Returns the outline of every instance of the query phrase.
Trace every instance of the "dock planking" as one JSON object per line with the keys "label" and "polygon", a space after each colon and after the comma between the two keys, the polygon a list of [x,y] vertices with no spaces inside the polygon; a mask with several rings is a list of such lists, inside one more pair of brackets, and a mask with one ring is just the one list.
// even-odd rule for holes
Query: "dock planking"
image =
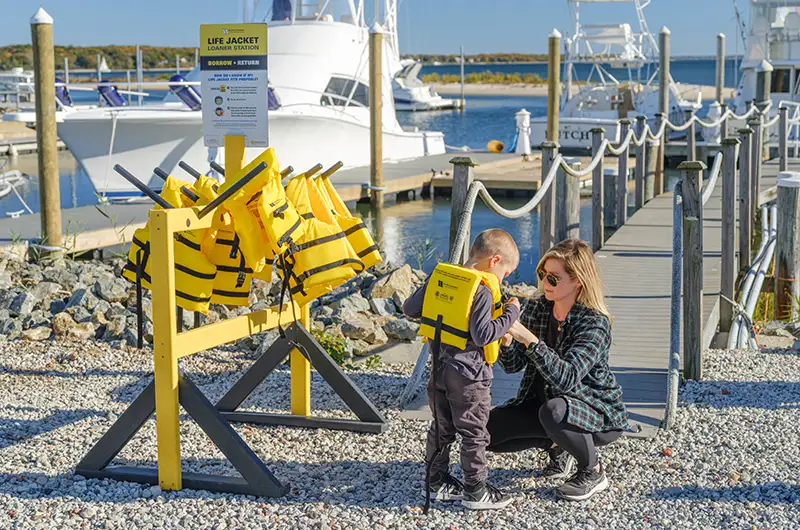
{"label": "dock planking", "polygon": [[[614,317],[609,364],[621,387],[632,427],[641,426],[641,431],[632,436],[653,437],[662,423],[666,408],[668,363],[670,348],[670,322],[673,210],[673,193],[665,193],[648,202],[644,207],[629,217],[625,225],[611,236],[596,256],[610,311]],[[718,180],[715,190],[703,209],[703,310],[704,348],[710,347],[716,331],[719,319],[721,232],[721,184]],[[497,367],[493,375],[492,406],[504,403],[516,395],[522,374],[507,374]],[[421,392],[401,413],[402,417],[431,420],[425,393]],[[776,184],[777,161],[764,162],[761,185],[762,199],[769,197],[768,190]],[[790,168],[800,170],[800,161],[792,160]]]}

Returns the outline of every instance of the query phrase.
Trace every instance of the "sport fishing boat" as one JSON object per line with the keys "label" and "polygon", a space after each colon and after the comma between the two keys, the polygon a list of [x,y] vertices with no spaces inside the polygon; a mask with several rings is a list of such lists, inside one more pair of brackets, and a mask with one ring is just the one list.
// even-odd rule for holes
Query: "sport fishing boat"
{"label": "sport fishing boat", "polygon": [[422,66],[420,62],[410,59],[400,60],[404,68],[394,76],[392,83],[395,106],[397,111],[429,111],[457,109],[461,107],[460,100],[456,99],[444,98],[435,91],[432,86],[423,82],[418,76]]}
{"label": "sport fishing boat", "polygon": [[[643,11],[652,0],[567,0],[573,24],[573,35],[564,39],[565,54],[562,78],[564,85],[560,102],[558,141],[563,150],[584,150],[591,148],[591,128],[603,128],[608,139],[619,142],[618,120],[625,118],[633,120],[638,116],[646,116],[651,127],[655,129],[655,115],[659,109],[658,63],[659,52],[657,42],[649,30]],[[585,24],[581,17],[582,4],[621,3],[632,3],[638,26],[638,32],[628,23]],[[700,102],[682,99],[678,86],[669,78],[669,121],[681,125],[685,120],[684,111],[689,108],[700,109]],[[531,141],[535,148],[545,141],[547,116],[531,119]],[[578,82],[578,73],[589,70],[576,95],[572,87]]]}
{"label": "sport fishing boat", "polygon": [[[363,0],[337,0],[303,1],[292,0],[290,12],[273,14],[269,22],[269,138],[282,163],[301,169],[317,164],[330,165],[340,160],[348,167],[369,165],[370,125],[368,28],[365,21]],[[200,88],[185,83],[176,85],[175,93],[161,102],[138,106],[109,106],[67,113],[58,125],[58,134],[75,157],[100,195],[112,198],[137,196],[141,193],[112,169],[115,164],[121,165],[156,188],[160,188],[160,178],[151,176],[154,166],[181,174],[177,167],[180,160],[203,172],[208,171],[210,161],[223,162],[225,149],[204,147]],[[387,21],[384,44],[382,120],[384,160],[392,161],[446,152],[442,132],[406,131],[397,122],[391,87],[393,72],[397,72],[395,19]],[[248,162],[263,150],[249,147],[246,152]],[[195,70],[186,76],[187,83],[199,80],[199,71]]]}

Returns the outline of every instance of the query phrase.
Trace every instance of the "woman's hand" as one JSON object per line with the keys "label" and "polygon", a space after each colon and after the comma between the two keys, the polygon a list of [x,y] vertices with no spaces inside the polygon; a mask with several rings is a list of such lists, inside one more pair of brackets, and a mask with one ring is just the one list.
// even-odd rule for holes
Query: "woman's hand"
{"label": "woman's hand", "polygon": [[511,346],[513,339],[512,335],[510,333],[506,333],[501,339],[501,345],[505,347]]}
{"label": "woman's hand", "polygon": [[527,347],[534,343],[540,342],[537,337],[518,321],[512,325],[508,333],[516,340]]}

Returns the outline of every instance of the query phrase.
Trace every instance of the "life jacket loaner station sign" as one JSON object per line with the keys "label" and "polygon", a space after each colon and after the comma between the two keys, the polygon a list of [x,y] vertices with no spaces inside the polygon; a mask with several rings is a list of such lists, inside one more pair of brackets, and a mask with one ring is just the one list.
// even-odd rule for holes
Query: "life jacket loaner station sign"
{"label": "life jacket loaner station sign", "polygon": [[208,147],[223,147],[225,135],[245,136],[245,147],[268,147],[268,118],[267,24],[262,23],[240,24],[204,24],[200,26],[200,60],[202,111],[204,134],[204,145]]}

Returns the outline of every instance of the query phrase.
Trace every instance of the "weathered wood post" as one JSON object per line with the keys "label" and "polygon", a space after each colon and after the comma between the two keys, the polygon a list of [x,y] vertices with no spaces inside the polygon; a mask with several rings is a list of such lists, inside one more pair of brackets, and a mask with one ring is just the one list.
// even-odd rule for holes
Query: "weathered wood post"
{"label": "weathered wood post", "polygon": [[644,186],[645,174],[647,141],[646,137],[642,138],[644,136],[646,123],[646,117],[642,115],[636,117],[636,134],[637,138],[642,139],[642,144],[636,148],[635,186],[635,210],[637,211],[643,207],[644,203]]}
{"label": "weathered wood post", "polygon": [[686,121],[693,120],[687,131],[687,161],[697,161],[696,136],[696,122],[694,122],[694,117],[695,113],[694,109],[685,110]]}
{"label": "weathered wood post", "polygon": [[788,167],[788,107],[779,107],[779,129],[778,133],[779,137],[779,171],[787,171]]}
{"label": "weathered wood post", "polygon": [[[658,111],[661,120],[665,120],[669,120],[669,88],[671,79],[670,72],[670,30],[665,26],[660,30],[659,37],[659,104]],[[659,195],[664,192],[666,179],[664,174],[665,166],[667,135],[666,130],[660,141],[656,182],[656,194]],[[661,121],[657,124],[661,126]]]}
{"label": "weathered wood post", "polygon": [[[473,158],[468,156],[458,156],[451,159],[450,163],[454,166],[453,173],[449,241],[449,245],[448,256],[452,256],[458,232],[459,225],[461,218],[466,206],[466,201],[469,188],[474,180],[474,168],[477,164]],[[469,254],[470,244],[470,227],[467,223],[466,230],[466,238],[460,255],[455,258],[458,264],[462,264],[466,262]]]}
{"label": "weathered wood post", "polygon": [[[722,187],[721,274],[721,294],[729,299],[734,301],[735,291],[736,267],[735,257],[736,223],[736,193],[738,149],[740,142],[737,138],[723,138],[722,143],[723,152]],[[729,332],[733,316],[733,306],[724,298],[720,297],[720,331]]]}
{"label": "weathered wood post", "polygon": [[604,129],[600,128],[594,128],[591,130],[592,136],[592,159],[600,156],[600,160],[594,170],[592,176],[592,248],[595,253],[603,246],[604,240],[604,154],[601,150],[604,138]]}
{"label": "weathered wood post", "polygon": [[706,168],[705,163],[698,161],[687,161],[680,164],[678,168],[682,173],[683,218],[682,222],[683,236],[683,296],[684,376],[688,379],[702,379],[702,301],[703,291],[702,274],[703,260],[701,184],[703,172]]}
{"label": "weathered wood post", "polygon": [[[539,246],[539,256],[543,256],[555,243],[555,195],[556,181],[545,192],[539,204],[539,225],[540,229]],[[557,155],[558,143],[548,141],[541,144],[542,154],[542,167],[541,184],[543,185],[546,178],[551,169]]]}
{"label": "weathered wood post", "polygon": [[383,169],[382,154],[383,140],[382,133],[383,95],[382,54],[383,28],[376,21],[370,29],[369,38],[369,64],[370,92],[369,96],[370,106],[370,181],[371,187],[370,194],[373,211],[383,207],[384,200],[383,185]]}
{"label": "weathered wood post", "polygon": [[796,321],[800,316],[800,172],[781,172],[777,184],[777,236],[775,254],[775,271],[774,294],[775,298],[774,313],[775,320],[787,320]]}
{"label": "weathered wood post", "polygon": [[[655,141],[657,144],[657,153],[653,158],[655,162],[654,197],[663,194],[665,187],[664,178],[665,156],[665,145],[667,134],[666,127],[663,134],[660,139]],[[656,133],[661,130],[661,127],[665,120],[665,115],[660,112],[656,114]]]}
{"label": "weathered wood post", "polygon": [[[580,238],[580,179],[569,174],[561,167],[557,177],[556,208],[556,232],[555,241],[558,242],[568,238]],[[581,166],[580,158],[565,158],[566,164],[573,169],[579,170]]]}
{"label": "weathered wood post", "polygon": [[[618,198],[617,191],[617,187],[619,183],[618,172],[618,167],[605,168],[603,177],[604,183],[604,228],[617,229],[617,202]],[[606,231],[603,242],[610,236]]]}
{"label": "weathered wood post", "polygon": [[750,198],[750,153],[752,146],[750,139],[752,132],[750,128],[739,129],[740,138],[739,161],[739,270],[742,273],[750,268],[751,260],[752,225],[753,219],[751,215]]}
{"label": "weathered wood post", "polygon": [[561,34],[555,28],[548,39],[548,66],[547,119],[546,140],[550,142],[558,142],[559,118],[559,101],[561,57],[560,56]]}
{"label": "weathered wood post", "polygon": [[722,104],[721,107],[722,116],[721,131],[721,141],[728,137],[728,119],[729,119],[727,115],[728,111],[728,104]]}
{"label": "weathered wood post", "polygon": [[751,147],[749,153],[750,170],[749,175],[750,179],[749,200],[750,211],[749,214],[751,219],[754,220],[759,209],[758,198],[759,200],[761,157],[761,134],[763,121],[761,116],[757,114],[747,122],[752,131],[750,138]]}
{"label": "weathered wood post", "polygon": [[53,19],[43,8],[39,8],[30,20],[34,60],[34,73],[37,155],[38,160],[41,227],[43,239],[41,243],[43,247],[42,258],[56,258],[62,254],[62,231],[59,178],[56,115],[55,76],[53,33]]}
{"label": "weathered wood post", "polygon": [[[622,153],[618,157],[618,174],[616,208],[616,228],[619,229],[625,224],[627,216],[627,190],[629,155],[631,142],[629,142]],[[620,120],[620,141],[624,142],[630,130],[631,122],[627,118]]]}
{"label": "weathered wood post", "polygon": [[646,140],[646,152],[645,156],[646,162],[645,166],[644,189],[644,202],[645,204],[655,197],[656,184],[655,186],[657,170],[659,147],[659,141],[653,140]]}
{"label": "weathered wood post", "polygon": [[725,43],[726,37],[722,32],[717,35],[717,51],[716,74],[716,101],[720,103],[720,105],[724,104],[724,99],[723,94],[725,74]]}

